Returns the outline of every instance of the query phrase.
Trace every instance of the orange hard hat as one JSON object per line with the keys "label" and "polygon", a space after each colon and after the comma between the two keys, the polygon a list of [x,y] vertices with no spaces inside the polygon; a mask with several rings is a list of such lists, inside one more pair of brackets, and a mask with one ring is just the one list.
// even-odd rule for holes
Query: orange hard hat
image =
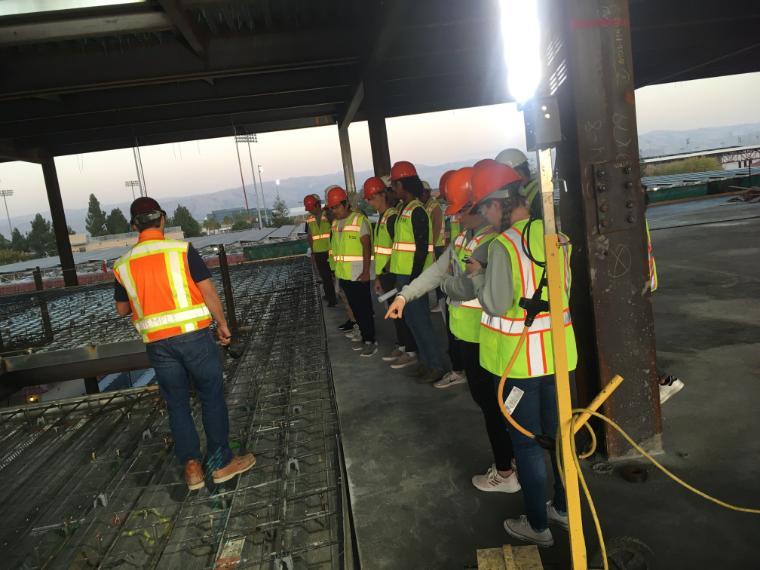
{"label": "orange hard hat", "polygon": [[303,201],[305,209],[308,211],[315,209],[320,200],[318,196],[314,194],[311,194],[304,197]]}
{"label": "orange hard hat", "polygon": [[391,180],[394,182],[401,179],[418,175],[415,166],[411,162],[405,161],[399,161],[394,164],[391,169]]}
{"label": "orange hard hat", "polygon": [[472,192],[471,181],[474,171],[474,167],[465,167],[458,170],[453,171],[446,182],[446,197],[448,205],[445,211],[445,215],[452,215],[458,213],[468,204],[472,202]]}
{"label": "orange hard hat", "polygon": [[472,190],[473,194],[472,203],[476,205],[489,198],[508,198],[509,192],[504,188],[509,184],[522,181],[522,177],[512,168],[503,164],[493,161],[493,164],[486,164],[474,170],[471,181]]}
{"label": "orange hard hat", "polygon": [[363,195],[365,200],[367,200],[374,195],[385,191],[386,186],[382,179],[373,176],[369,178],[364,182],[363,189]]}
{"label": "orange hard hat", "polygon": [[440,179],[438,188],[441,199],[446,200],[447,193],[446,186],[448,180],[455,171],[456,170],[448,170],[442,175]]}
{"label": "orange hard hat", "polygon": [[493,159],[487,158],[483,159],[482,159],[475,163],[473,167],[476,169],[478,169],[482,168],[486,166],[492,166],[492,165],[497,163],[497,161]]}
{"label": "orange hard hat", "polygon": [[331,208],[339,204],[347,199],[347,195],[345,190],[338,186],[334,186],[328,190],[326,202],[327,202],[327,206]]}

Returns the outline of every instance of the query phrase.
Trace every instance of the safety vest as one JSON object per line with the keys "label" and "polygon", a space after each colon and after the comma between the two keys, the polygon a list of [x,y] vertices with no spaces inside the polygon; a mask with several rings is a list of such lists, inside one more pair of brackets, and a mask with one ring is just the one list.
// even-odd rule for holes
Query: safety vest
{"label": "safety vest", "polygon": [[539,193],[540,189],[539,180],[536,178],[525,185],[520,191],[521,195],[526,198],[528,209],[530,210],[533,202],[536,197]]}
{"label": "safety vest", "polygon": [[183,241],[165,240],[160,230],[146,230],[140,234],[140,241],[114,263],[114,276],[127,292],[132,310],[132,321],[143,341],[147,343],[199,330],[210,325],[211,316],[199,289],[191,277],[187,257],[189,244]]}
{"label": "safety vest", "polygon": [[335,239],[333,249],[334,270],[336,278],[350,281],[355,279],[355,276],[362,272],[364,258],[363,253],[363,247],[360,239],[362,224],[368,223],[366,218],[361,212],[352,212],[346,218],[342,228],[336,219],[333,223],[333,233],[338,235]]}
{"label": "safety vest", "polygon": [[458,213],[454,215],[450,216],[450,241],[453,243],[456,237],[460,234],[461,230],[461,223],[460,221],[461,217]]}
{"label": "safety vest", "polygon": [[658,286],[658,279],[655,259],[653,253],[653,249],[650,232],[648,224],[648,221],[645,221],[646,232],[647,236],[647,248],[648,262],[650,281],[650,290],[653,292],[657,290]]}
{"label": "safety vest", "polygon": [[330,223],[324,215],[320,215],[319,222],[315,216],[311,215],[306,219],[309,233],[312,239],[312,244],[311,246],[312,252],[317,253],[327,252],[329,249],[329,245],[331,225]]}
{"label": "safety vest", "polygon": [[375,274],[379,276],[388,263],[391,258],[393,241],[387,227],[388,218],[398,213],[396,209],[391,207],[383,213],[375,227],[374,234],[374,252]]}
{"label": "safety vest", "polygon": [[[427,213],[430,219],[431,227],[432,229],[433,213],[436,208],[441,209],[441,206],[439,202],[436,198],[430,197],[424,206]],[[434,236],[434,246],[443,246],[445,243],[444,228],[442,223],[441,227],[437,236]]]}
{"label": "safety vest", "polygon": [[[416,244],[413,231],[412,216],[413,211],[418,208],[424,208],[419,200],[415,199],[406,205],[398,216],[395,224],[390,267],[391,273],[398,275],[411,275],[413,267],[414,257],[416,250]],[[429,267],[433,262],[432,224],[426,213],[428,220],[428,253],[425,259],[424,268]]]}
{"label": "safety vest", "polygon": [[[449,326],[452,333],[455,337],[466,342],[475,343],[479,342],[481,324],[482,306],[476,297],[475,299],[460,302],[449,299]],[[456,237],[451,246],[454,254],[452,262],[459,266],[456,270],[452,267],[452,274],[461,274],[465,272],[466,266],[464,259],[470,256],[480,246],[488,243],[496,237],[497,233],[491,226],[487,225],[476,232],[472,239],[468,239],[467,231],[463,231]]]}
{"label": "safety vest", "polygon": [[[501,375],[512,356],[524,327],[526,311],[518,305],[520,298],[531,298],[542,276],[542,268],[532,263],[522,245],[527,244],[523,232],[529,220],[521,220],[495,238],[488,247],[503,247],[509,255],[512,273],[513,303],[504,315],[493,316],[484,311],[481,320],[480,343],[480,365],[494,375]],[[549,312],[540,312],[535,319],[510,373],[510,378],[528,378],[554,374],[554,364],[550,317]],[[569,241],[563,237],[566,244],[559,248],[561,259],[561,278],[564,284],[562,301],[566,348],[569,370],[574,370],[577,363],[576,343],[569,310],[569,294],[571,282]],[[545,259],[544,228],[542,220],[534,220],[531,228],[529,249],[533,257],[540,261]],[[544,287],[541,299],[548,300],[548,287]]]}

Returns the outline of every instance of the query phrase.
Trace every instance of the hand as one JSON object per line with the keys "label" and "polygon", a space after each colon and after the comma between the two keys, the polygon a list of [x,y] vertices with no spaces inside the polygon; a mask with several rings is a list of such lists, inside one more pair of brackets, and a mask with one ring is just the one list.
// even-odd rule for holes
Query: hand
{"label": "hand", "polygon": [[369,282],[370,278],[370,274],[369,270],[365,270],[367,271],[364,271],[358,276],[357,281],[364,282]]}
{"label": "hand", "polygon": [[226,323],[218,323],[217,328],[217,336],[221,345],[226,346],[230,344],[232,335]]}
{"label": "hand", "polygon": [[390,318],[394,319],[398,319],[403,317],[403,311],[406,304],[406,300],[400,296],[396,296],[394,300],[389,307],[386,313],[384,318],[386,319]]}
{"label": "hand", "polygon": [[374,290],[377,295],[382,295],[383,293],[384,292],[380,281],[377,277],[374,282]]}
{"label": "hand", "polygon": [[472,258],[468,258],[466,262],[466,274],[470,275],[474,274],[482,270],[482,265],[476,260]]}

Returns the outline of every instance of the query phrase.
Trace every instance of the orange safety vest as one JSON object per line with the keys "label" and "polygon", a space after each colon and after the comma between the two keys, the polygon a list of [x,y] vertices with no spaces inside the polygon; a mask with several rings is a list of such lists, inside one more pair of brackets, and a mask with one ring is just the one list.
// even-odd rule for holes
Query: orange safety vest
{"label": "orange safety vest", "polygon": [[190,274],[187,256],[189,244],[183,241],[167,240],[160,229],[149,229],[141,232],[137,244],[114,263],[114,276],[127,292],[132,311],[132,321],[143,341],[147,343],[203,329],[211,325],[211,316],[200,291]]}

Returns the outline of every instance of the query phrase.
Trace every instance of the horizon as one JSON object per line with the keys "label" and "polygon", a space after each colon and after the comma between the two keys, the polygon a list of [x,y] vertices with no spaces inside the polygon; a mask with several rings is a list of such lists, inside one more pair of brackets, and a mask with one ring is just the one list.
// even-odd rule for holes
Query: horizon
{"label": "horizon", "polygon": [[[514,103],[463,109],[386,119],[391,160],[410,160],[416,164],[434,167],[448,163],[477,160],[509,147],[525,148],[523,117]],[[760,89],[760,72],[645,87],[636,90],[638,137],[662,132],[722,128],[728,130],[760,122],[760,112],[753,97]],[[240,175],[233,137],[140,147],[148,193],[160,201],[187,198],[241,188]],[[335,125],[259,134],[257,143],[251,145],[252,161],[244,144],[239,149],[247,191],[251,190],[251,165],[262,165],[264,185],[273,185],[275,179],[285,182],[299,178],[330,175],[336,177],[335,183],[344,184],[337,130]],[[131,192],[124,187],[124,181],[137,178],[131,148],[55,157],[64,206],[67,212],[86,208],[89,195],[94,193],[104,209],[131,202]],[[51,219],[41,169],[37,164],[9,162],[0,164],[0,188],[15,190],[8,202],[11,218],[26,218],[37,213]],[[361,121],[348,127],[355,173],[373,170],[367,124]],[[267,192],[267,204],[274,200],[274,192]]]}

